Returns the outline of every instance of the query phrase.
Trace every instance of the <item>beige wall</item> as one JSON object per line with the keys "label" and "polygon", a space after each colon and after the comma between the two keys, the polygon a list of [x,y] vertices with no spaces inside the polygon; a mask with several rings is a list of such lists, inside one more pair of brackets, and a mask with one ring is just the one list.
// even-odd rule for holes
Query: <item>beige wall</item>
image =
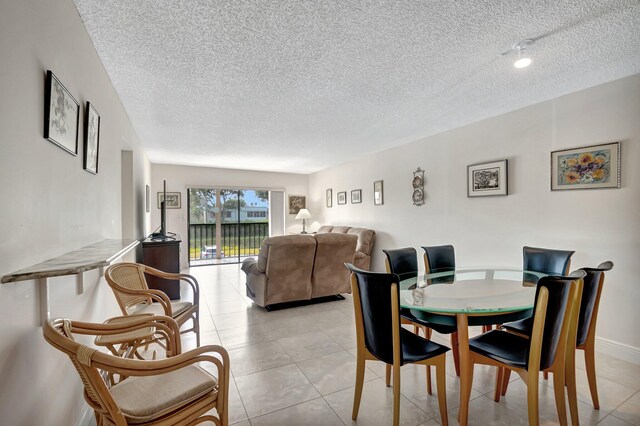
{"label": "beige wall", "polygon": [[[366,157],[356,161],[310,175],[309,186],[310,204],[317,216],[312,230],[321,224],[343,224],[373,228],[378,232],[373,261],[373,269],[384,270],[381,248],[443,244],[452,243],[456,249],[457,264],[463,266],[489,265],[522,266],[522,245],[527,245],[576,250],[572,267],[595,266],[606,260],[613,260],[616,266],[608,275],[602,302],[598,331],[601,347],[640,363],[640,335],[635,328],[639,322],[640,284],[640,168],[636,167],[640,159],[640,74],[624,79],[565,96]],[[622,189],[572,191],[549,191],[550,151],[601,143],[622,140]],[[509,196],[468,199],[466,195],[466,165],[509,158]],[[426,204],[420,207],[412,206],[412,172],[418,167],[426,169]],[[363,204],[337,206],[335,199],[336,193],[360,188],[363,192]],[[384,206],[373,206],[373,181],[384,179]],[[333,188],[334,206],[326,209],[324,199],[326,188]]]}
{"label": "beige wall", "polygon": [[[188,264],[187,235],[188,235],[187,224],[188,215],[187,188],[236,188],[266,190],[280,190],[285,192],[285,202],[288,195],[307,195],[308,181],[308,176],[300,174],[240,170],[200,167],[157,164],[151,164],[151,192],[152,196],[151,211],[151,226],[153,230],[160,225],[160,214],[156,200],[157,192],[162,191],[163,180],[167,180],[167,192],[181,192],[182,209],[167,209],[167,230],[181,235],[183,239],[181,247],[181,267],[186,268]],[[285,211],[285,232],[300,232],[302,228],[300,220],[296,221],[294,216]]]}
{"label": "beige wall", "polygon": [[[144,187],[150,176],[150,168],[137,136],[99,59],[71,0],[48,1],[22,0],[2,2],[0,9],[0,176],[0,276],[107,238],[120,238],[122,230],[121,187],[121,149],[133,150],[131,182],[133,192],[127,218],[132,236],[140,237],[145,234],[149,225],[144,209]],[[0,330],[0,425],[76,425],[86,409],[79,379],[68,359],[47,344],[42,338],[36,281],[0,285],[0,309],[4,322]],[[86,100],[93,102],[101,117],[99,175],[92,175],[82,169],[82,126],[85,114],[81,115],[79,156],[75,157],[43,138],[44,94],[45,72],[51,69],[81,105],[83,114]],[[74,277],[51,278],[51,315],[91,321],[101,321],[118,313],[115,300],[95,269],[84,274],[85,289],[77,295]]]}

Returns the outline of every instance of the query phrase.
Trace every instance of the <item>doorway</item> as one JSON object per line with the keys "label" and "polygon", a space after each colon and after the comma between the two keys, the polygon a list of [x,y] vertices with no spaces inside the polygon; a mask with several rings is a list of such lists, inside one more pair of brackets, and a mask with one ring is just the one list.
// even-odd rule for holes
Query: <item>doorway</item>
{"label": "doorway", "polygon": [[188,235],[189,259],[190,266],[233,263],[241,263],[245,258],[258,255],[262,241],[269,236],[270,220],[270,190],[238,189],[198,188],[188,188],[187,192],[189,211]]}

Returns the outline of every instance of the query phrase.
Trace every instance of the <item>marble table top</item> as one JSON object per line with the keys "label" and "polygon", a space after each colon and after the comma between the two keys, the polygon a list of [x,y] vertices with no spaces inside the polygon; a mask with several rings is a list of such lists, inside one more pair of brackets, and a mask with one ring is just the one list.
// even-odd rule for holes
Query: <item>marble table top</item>
{"label": "marble table top", "polygon": [[109,265],[113,261],[122,256],[139,244],[139,241],[126,239],[107,239],[98,242],[40,263],[3,276],[1,281],[3,284],[20,281],[76,274],[93,269]]}

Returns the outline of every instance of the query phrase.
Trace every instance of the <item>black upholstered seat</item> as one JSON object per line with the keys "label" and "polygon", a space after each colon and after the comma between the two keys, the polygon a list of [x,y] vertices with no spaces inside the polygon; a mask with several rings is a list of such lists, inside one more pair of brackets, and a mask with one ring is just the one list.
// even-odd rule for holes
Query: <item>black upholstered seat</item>
{"label": "black upholstered seat", "polygon": [[492,330],[469,340],[470,349],[479,354],[491,359],[513,366],[525,369],[527,367],[530,339],[514,334],[498,330]]}
{"label": "black upholstered seat", "polygon": [[351,272],[351,283],[356,321],[357,354],[356,385],[352,419],[356,421],[364,380],[364,365],[366,360],[379,360],[393,366],[394,416],[394,425],[399,425],[400,387],[400,367],[408,363],[413,363],[436,366],[439,407],[443,424],[447,424],[445,355],[449,348],[426,339],[403,328],[400,319],[400,292],[398,275],[391,273],[373,273],[356,268],[350,264],[345,265]]}

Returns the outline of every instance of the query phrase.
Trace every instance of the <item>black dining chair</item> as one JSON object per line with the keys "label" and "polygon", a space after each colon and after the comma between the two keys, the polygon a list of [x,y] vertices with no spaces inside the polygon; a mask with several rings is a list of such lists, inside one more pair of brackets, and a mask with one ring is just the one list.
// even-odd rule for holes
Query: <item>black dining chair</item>
{"label": "black dining chair", "polygon": [[442,245],[440,246],[421,246],[425,253],[424,254],[424,261],[426,273],[434,272],[455,271],[455,251],[453,245]]}
{"label": "black dining chair", "polygon": [[[457,329],[455,325],[444,325],[428,321],[428,318],[432,318],[436,316],[419,311],[401,308],[401,318],[403,324],[410,324],[417,328],[414,330],[418,333],[418,328],[423,330],[424,335],[427,339],[431,338],[432,328],[442,334],[451,334],[451,344],[453,349],[454,361],[456,372],[459,376],[459,359],[457,347]],[[393,249],[384,249],[382,250],[386,256],[385,263],[387,273],[393,273],[399,276],[401,280],[418,276],[418,272],[417,251],[412,247],[407,248]],[[430,367],[427,366],[427,390],[428,394],[432,394]],[[390,378],[390,371],[388,368],[387,373],[387,384],[389,384]]]}
{"label": "black dining chair", "polygon": [[[599,410],[599,400],[597,388],[595,365],[595,337],[599,304],[604,282],[605,273],[613,268],[613,262],[606,261],[594,268],[581,268],[585,273],[575,333],[575,348],[570,348],[567,355],[566,380],[572,421],[575,425],[578,421],[575,368],[575,349],[584,350],[586,372],[594,408]],[[531,335],[533,321],[531,318],[503,325],[505,330],[527,337]],[[505,396],[508,386],[508,377],[504,376],[501,386],[501,394]]]}
{"label": "black dining chair", "polygon": [[583,279],[586,274],[582,271],[577,271],[568,277],[546,276],[540,279],[537,284],[531,335],[527,337],[501,330],[492,330],[469,340],[471,368],[469,382],[473,380],[473,364],[483,364],[498,367],[496,382],[496,394],[498,394],[498,385],[502,383],[504,370],[518,372],[527,387],[528,415],[529,425],[539,425],[538,399],[539,371],[545,371],[554,373],[554,390],[560,425],[567,425],[564,390],[565,386],[565,357],[567,350],[567,340],[570,333],[572,313],[577,311]]}
{"label": "black dining chair", "polygon": [[400,366],[410,363],[435,366],[436,370],[438,401],[442,424],[447,426],[448,422],[446,399],[446,353],[449,348],[426,339],[403,328],[400,319],[400,299],[399,276],[392,273],[377,273],[361,270],[350,264],[344,264],[351,272],[351,286],[353,298],[356,327],[357,351],[356,380],[352,415],[352,419],[356,422],[362,394],[365,370],[365,361],[370,360],[379,360],[393,367],[393,425],[397,426],[399,422],[400,398]]}

